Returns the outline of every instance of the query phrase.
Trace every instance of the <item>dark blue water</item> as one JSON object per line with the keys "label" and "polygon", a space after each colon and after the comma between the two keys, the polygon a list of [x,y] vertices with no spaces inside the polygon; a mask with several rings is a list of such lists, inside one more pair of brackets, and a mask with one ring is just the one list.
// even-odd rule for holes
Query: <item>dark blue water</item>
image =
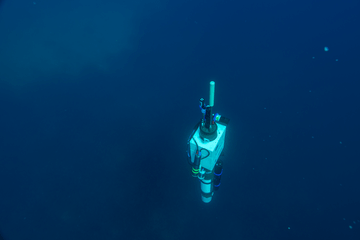
{"label": "dark blue water", "polygon": [[[110,2],[68,1],[54,2],[21,0],[16,2],[3,0],[0,5],[0,230],[4,240],[73,239],[148,239],[171,240],[194,239],[330,239],[355,240],[360,238],[359,146],[360,122],[359,72],[360,60],[359,1],[219,1],[119,1]],[[186,140],[202,114],[198,110],[199,97],[208,98],[210,80],[216,81],[214,111],[230,118],[223,158],[224,170],[220,189],[209,204],[201,203],[199,182],[191,177],[191,170],[186,161]]]}

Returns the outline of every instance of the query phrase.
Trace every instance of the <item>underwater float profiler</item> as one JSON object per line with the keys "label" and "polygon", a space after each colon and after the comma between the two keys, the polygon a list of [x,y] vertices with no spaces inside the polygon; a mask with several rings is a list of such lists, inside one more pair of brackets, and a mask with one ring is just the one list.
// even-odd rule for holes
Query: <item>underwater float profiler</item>
{"label": "underwater float profiler", "polygon": [[222,166],[222,161],[219,159],[222,154],[224,148],[226,128],[229,121],[229,119],[217,114],[213,114],[214,99],[215,91],[215,81],[210,81],[210,92],[209,105],[206,105],[204,99],[200,97],[200,107],[202,114],[201,120],[195,126],[187,142],[188,148],[187,152],[188,162],[192,168],[192,176],[197,178],[200,180],[202,201],[206,203],[210,202],[214,193],[219,187],[223,169]]}

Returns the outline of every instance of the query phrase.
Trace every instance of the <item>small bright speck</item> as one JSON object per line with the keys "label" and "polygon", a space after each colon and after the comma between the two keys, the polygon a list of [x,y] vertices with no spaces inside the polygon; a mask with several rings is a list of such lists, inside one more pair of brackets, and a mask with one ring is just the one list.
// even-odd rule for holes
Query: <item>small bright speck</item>
{"label": "small bright speck", "polygon": [[350,224],[349,228],[352,229],[352,226]]}
{"label": "small bright speck", "polygon": [[314,136],[311,137],[314,139]]}
{"label": "small bright speck", "polygon": [[346,220],[344,217],[343,220]]}
{"label": "small bright speck", "polygon": [[342,141],[340,141],[339,144],[342,144]]}
{"label": "small bright speck", "polygon": [[338,59],[334,60],[337,61],[338,61]]}
{"label": "small bright speck", "polygon": [[314,59],[315,59],[315,57],[311,57]]}
{"label": "small bright speck", "polygon": [[329,51],[329,48],[325,46],[324,49],[324,51]]}
{"label": "small bright speck", "polygon": [[290,230],[290,227],[287,228]]}
{"label": "small bright speck", "polygon": [[311,93],[311,90],[309,90],[309,93]]}

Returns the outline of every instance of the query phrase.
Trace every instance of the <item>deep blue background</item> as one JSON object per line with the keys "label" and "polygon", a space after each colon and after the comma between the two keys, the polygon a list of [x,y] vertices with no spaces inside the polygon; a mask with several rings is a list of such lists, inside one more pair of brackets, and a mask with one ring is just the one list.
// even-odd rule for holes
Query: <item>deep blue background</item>
{"label": "deep blue background", "polygon": [[[13,79],[5,67],[0,67],[0,229],[5,240],[60,239],[230,239],[360,239],[360,207],[359,106],[360,22],[358,1],[203,1],[158,1],[159,9],[146,1],[123,3],[123,8],[141,9],[141,13],[132,24],[134,31],[130,38],[135,48],[107,58],[108,69],[104,72],[91,65],[83,67],[76,76],[64,71],[44,78],[42,74],[27,76],[25,85],[19,83],[22,79]],[[208,205],[201,202],[199,185],[186,162],[186,139],[201,115],[198,109],[198,98],[207,98],[210,80],[216,80],[215,111],[231,119],[226,140],[222,186]],[[2,50],[12,44],[5,40],[15,26],[27,21],[36,10],[31,2],[19,1],[15,8],[3,0],[0,14],[15,15],[19,22],[2,21],[0,32]],[[46,11],[57,11],[57,4],[45,6]],[[73,7],[71,1],[64,9]],[[21,45],[27,40],[19,38]],[[1,61],[8,61],[3,54]]]}

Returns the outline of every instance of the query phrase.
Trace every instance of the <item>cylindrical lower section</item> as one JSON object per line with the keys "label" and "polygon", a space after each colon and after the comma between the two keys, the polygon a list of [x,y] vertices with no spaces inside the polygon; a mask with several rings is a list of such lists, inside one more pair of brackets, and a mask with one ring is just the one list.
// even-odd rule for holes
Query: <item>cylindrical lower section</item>
{"label": "cylindrical lower section", "polygon": [[[203,179],[199,179],[201,180],[201,196],[202,200],[204,203],[208,203],[212,200],[213,192],[213,185],[212,187],[213,176],[214,176],[212,172],[206,172]],[[205,171],[203,168],[200,172]]]}

